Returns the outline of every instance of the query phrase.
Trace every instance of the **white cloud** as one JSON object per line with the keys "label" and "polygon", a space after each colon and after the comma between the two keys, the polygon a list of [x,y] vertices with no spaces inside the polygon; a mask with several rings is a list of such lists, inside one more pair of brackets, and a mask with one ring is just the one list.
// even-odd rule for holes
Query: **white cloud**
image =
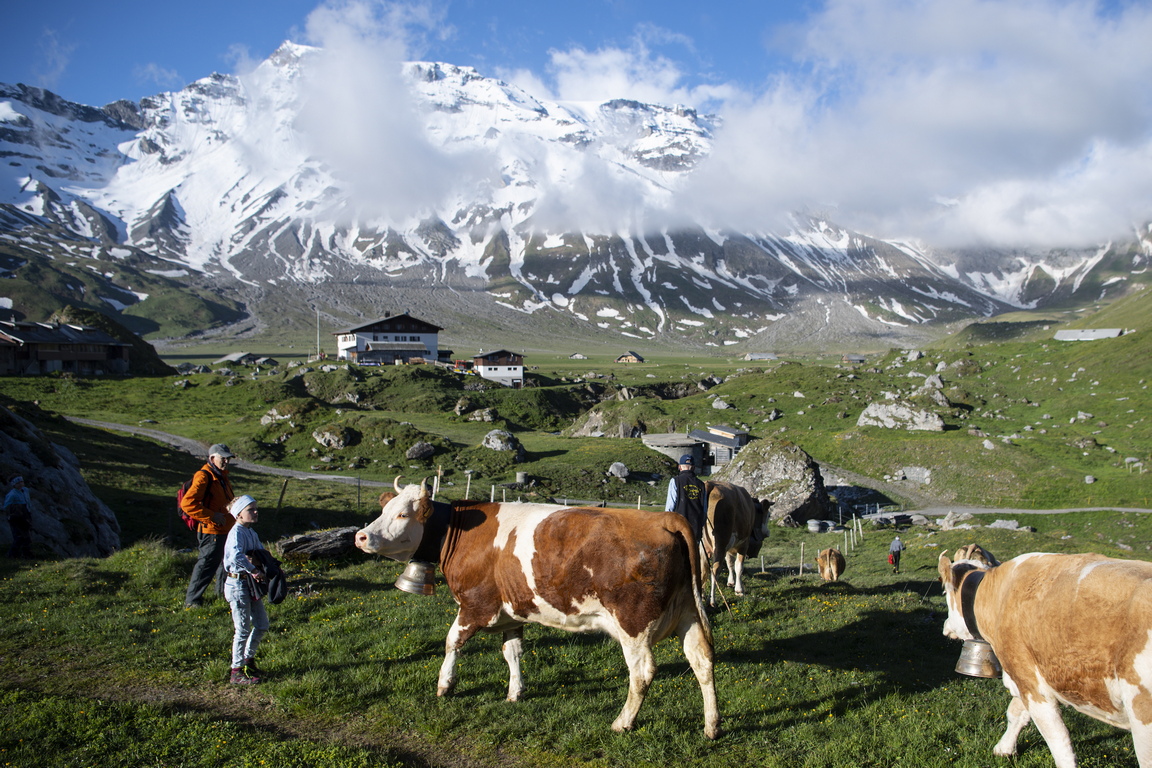
{"label": "white cloud", "polygon": [[38,68],[37,77],[37,83],[41,88],[54,89],[67,69],[75,46],[61,42],[57,31],[53,29],[45,29],[41,36],[39,45],[41,58]]}
{"label": "white cloud", "polygon": [[442,14],[433,3],[397,3],[360,1],[324,4],[309,15],[306,27],[307,40],[321,47],[315,66],[309,68],[302,95],[302,108],[298,124],[311,151],[354,191],[354,197],[366,211],[387,213],[394,222],[426,215],[451,194],[454,188],[481,173],[479,159],[442,151],[427,140],[411,94],[401,74],[401,63],[420,56],[429,36],[450,34],[451,28],[442,24]]}
{"label": "white cloud", "polygon": [[155,85],[164,90],[180,88],[184,83],[176,71],[164,68],[154,63],[145,64],[133,68],[133,74],[137,83]]}
{"label": "white cloud", "polygon": [[[607,232],[677,216],[744,230],[780,230],[794,211],[822,212],[837,223],[879,236],[918,237],[935,244],[1062,245],[1091,244],[1126,234],[1152,214],[1152,91],[1152,8],[1144,3],[1105,8],[1092,0],[826,0],[818,12],[775,35],[793,57],[793,65],[756,86],[701,82],[688,62],[698,57],[691,39],[654,26],[637,27],[627,47],[552,49],[546,72],[496,72],[504,79],[548,101],[599,102],[622,98],[715,111],[723,117],[711,157],[664,200],[647,195],[640,182],[589,151],[551,170],[536,146],[508,137],[500,151],[536,169],[542,181],[536,223]],[[492,177],[491,159],[433,145],[398,66],[455,35],[441,4],[358,0],[324,4],[308,16],[306,37],[323,49],[308,77],[298,126],[310,152],[353,189],[364,210],[384,212],[395,221],[426,214],[469,187]]]}
{"label": "white cloud", "polygon": [[683,210],[735,226],[773,228],[788,210],[825,209],[837,222],[886,236],[918,235],[937,242],[981,241],[1025,245],[1089,243],[1123,233],[1152,212],[1152,104],[1146,84],[1152,81],[1152,11],[1132,4],[1108,15],[1094,2],[967,0],[830,0],[821,12],[792,32],[800,68],[777,79],[751,104],[728,110],[712,158],[700,169],[679,202]]}
{"label": "white cloud", "polygon": [[591,51],[578,47],[565,50],[550,50],[547,79],[525,70],[501,73],[504,79],[541,98],[557,101],[577,101],[600,102],[616,99],[630,99],[642,102],[662,104],[682,104],[707,108],[737,96],[738,90],[733,86],[704,84],[689,86],[685,72],[677,62],[652,50],[651,44],[672,45],[691,50],[691,40],[650,24],[638,28],[628,48],[606,47]]}

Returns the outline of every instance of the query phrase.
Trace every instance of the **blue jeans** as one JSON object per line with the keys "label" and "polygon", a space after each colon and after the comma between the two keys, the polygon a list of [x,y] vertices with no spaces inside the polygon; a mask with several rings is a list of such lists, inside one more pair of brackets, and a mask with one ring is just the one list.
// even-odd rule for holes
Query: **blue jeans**
{"label": "blue jeans", "polygon": [[234,628],[231,667],[236,668],[241,667],[245,661],[254,658],[261,639],[269,627],[269,623],[264,600],[254,601],[249,591],[246,579],[240,580],[229,577],[226,582],[225,595],[231,606]]}

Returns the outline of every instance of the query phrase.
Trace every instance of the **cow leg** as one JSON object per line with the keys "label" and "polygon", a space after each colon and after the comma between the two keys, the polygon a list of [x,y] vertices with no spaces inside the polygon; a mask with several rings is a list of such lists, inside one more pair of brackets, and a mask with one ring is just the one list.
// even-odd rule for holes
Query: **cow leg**
{"label": "cow leg", "polygon": [[1030,715],[1045,741],[1053,758],[1056,768],[1075,768],[1076,762],[1069,733],[1059,711],[1059,706],[1056,699],[1032,700],[1027,707],[1027,714]]}
{"label": "cow leg", "polygon": [[522,625],[503,632],[503,640],[502,651],[509,668],[509,683],[507,700],[513,702],[518,701],[523,692],[524,688],[521,672],[521,665],[523,630]]}
{"label": "cow leg", "polygon": [[682,642],[684,653],[700,685],[704,705],[705,735],[710,739],[715,739],[722,735],[714,675],[713,648],[698,617],[692,617],[682,622],[678,632]]}
{"label": "cow leg", "polygon": [[1152,767],[1152,724],[1144,724],[1134,717],[1129,720],[1132,724],[1132,733],[1134,744],[1134,748],[1138,763],[1143,768]]}
{"label": "cow leg", "polygon": [[730,573],[729,580],[730,586],[734,586],[735,595],[742,596],[745,594],[743,584],[743,567],[745,555],[741,553],[737,553],[736,555],[728,554],[728,565]]}
{"label": "cow leg", "polygon": [[1003,757],[1016,755],[1018,737],[1023,728],[1030,722],[1031,717],[1023,702],[1018,695],[1014,695],[1010,703],[1006,713],[1007,728],[1004,734],[993,749],[994,755]]}
{"label": "cow leg", "polygon": [[711,585],[708,589],[708,606],[714,608],[717,603],[717,575],[720,571],[720,563],[708,563],[708,585]]}
{"label": "cow leg", "polygon": [[[732,587],[739,583],[739,579],[735,571],[735,556],[731,551],[725,553],[725,561],[728,572],[727,586]],[[737,590],[737,594],[742,594],[742,591]]]}
{"label": "cow leg", "polygon": [[459,612],[448,633],[445,646],[445,657],[440,670],[437,691],[438,696],[450,695],[456,684],[457,680],[455,669],[458,654],[463,645],[476,633],[479,627],[466,627],[461,624]]}
{"label": "cow leg", "polygon": [[634,639],[623,635],[621,645],[629,671],[629,691],[625,704],[612,726],[613,730],[619,732],[632,730],[637,715],[656,672],[656,664],[646,636]]}

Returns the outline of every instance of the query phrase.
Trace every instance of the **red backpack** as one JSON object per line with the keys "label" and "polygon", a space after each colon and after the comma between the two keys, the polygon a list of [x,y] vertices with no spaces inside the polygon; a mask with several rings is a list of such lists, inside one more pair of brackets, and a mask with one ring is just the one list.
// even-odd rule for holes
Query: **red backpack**
{"label": "red backpack", "polygon": [[[186,513],[182,507],[182,501],[190,487],[195,477],[195,473],[192,479],[188,480],[179,487],[176,495],[177,505],[177,511],[181,520],[188,529],[194,532],[198,532],[200,522]],[[209,487],[212,481],[212,474],[208,472],[209,482]],[[207,494],[207,489],[204,494]],[[197,470],[199,472],[204,470]]]}

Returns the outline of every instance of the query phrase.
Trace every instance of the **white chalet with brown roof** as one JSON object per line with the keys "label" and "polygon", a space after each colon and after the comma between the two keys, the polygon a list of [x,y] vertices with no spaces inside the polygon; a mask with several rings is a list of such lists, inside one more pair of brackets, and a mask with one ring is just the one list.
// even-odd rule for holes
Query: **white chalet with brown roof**
{"label": "white chalet with brown roof", "polygon": [[404,313],[378,319],[368,323],[339,331],[333,334],[337,342],[337,358],[344,359],[360,364],[387,365],[417,361],[424,362],[434,362],[439,359],[438,334],[443,328]]}
{"label": "white chalet with brown roof", "polygon": [[481,352],[473,358],[473,370],[483,378],[517,389],[523,387],[524,375],[523,356],[509,351],[501,349],[489,352]]}

